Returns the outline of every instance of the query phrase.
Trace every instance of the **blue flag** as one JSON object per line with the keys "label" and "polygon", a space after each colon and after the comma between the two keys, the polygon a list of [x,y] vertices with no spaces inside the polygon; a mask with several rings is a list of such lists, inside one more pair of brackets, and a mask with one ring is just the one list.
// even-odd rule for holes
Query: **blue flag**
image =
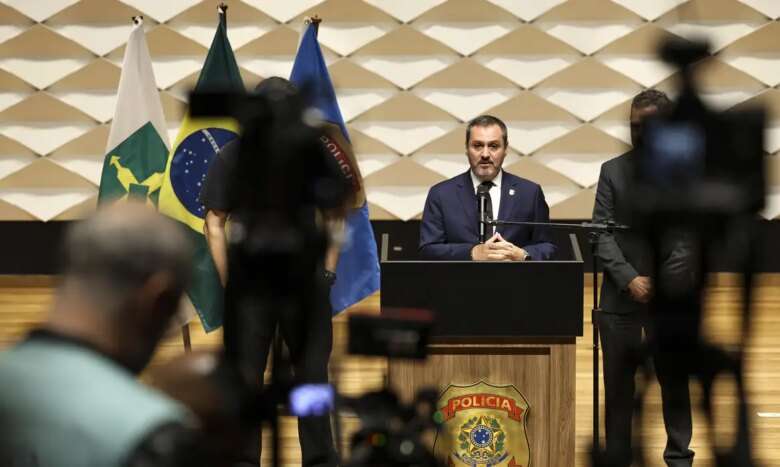
{"label": "blue flag", "polygon": [[335,157],[358,194],[358,206],[348,215],[346,222],[345,241],[341,250],[336,272],[337,279],[331,290],[330,299],[334,314],[340,312],[378,290],[380,285],[380,274],[377,249],[372,227],[369,220],[368,209],[359,170],[349,143],[349,136],[340,111],[333,86],[317,38],[318,22],[312,21],[306,28],[295,59],[290,81],[301,89],[307,91],[312,100],[312,105],[322,113],[325,120],[337,128],[327,147],[330,153]]}

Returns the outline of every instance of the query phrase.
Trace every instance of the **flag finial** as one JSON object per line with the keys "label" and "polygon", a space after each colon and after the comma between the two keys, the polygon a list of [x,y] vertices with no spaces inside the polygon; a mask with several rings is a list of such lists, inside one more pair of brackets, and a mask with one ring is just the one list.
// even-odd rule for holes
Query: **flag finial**
{"label": "flag finial", "polygon": [[142,15],[136,15],[131,18],[134,25],[137,26],[143,24],[143,19],[144,19]]}
{"label": "flag finial", "polygon": [[225,14],[228,8],[228,6],[226,3],[222,2],[220,2],[217,7],[219,14]]}
{"label": "flag finial", "polygon": [[307,16],[304,20],[304,24],[308,25],[311,24],[319,25],[322,21],[322,20],[319,16],[315,14],[315,15],[308,17]]}

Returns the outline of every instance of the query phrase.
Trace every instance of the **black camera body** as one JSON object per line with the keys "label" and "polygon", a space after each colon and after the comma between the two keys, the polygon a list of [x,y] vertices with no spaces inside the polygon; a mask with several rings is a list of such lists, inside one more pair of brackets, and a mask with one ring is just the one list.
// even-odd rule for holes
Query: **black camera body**
{"label": "black camera body", "polygon": [[[724,447],[715,439],[712,448],[717,466],[751,466],[747,407],[742,370],[743,349],[749,336],[751,291],[757,253],[755,237],[758,227],[758,214],[764,206],[766,191],[764,149],[765,110],[758,108],[715,112],[707,107],[697,92],[694,71],[709,55],[707,44],[672,39],[662,46],[660,56],[680,69],[680,90],[670,112],[647,120],[643,125],[641,148],[637,148],[631,196],[633,233],[648,245],[653,259],[653,293],[648,314],[654,335],[647,351],[657,359],[662,358],[679,372],[698,382],[704,390],[701,405],[709,425],[719,424],[712,411],[714,381],[724,375],[733,379],[737,387],[738,411],[735,443]],[[727,350],[709,342],[702,331],[704,294],[715,258],[728,254],[742,279],[743,294],[742,341],[740,348]],[[666,262],[672,250],[686,252],[678,270],[671,272]],[[642,404],[638,400],[635,417],[641,420]],[[646,388],[639,388],[639,400]],[[641,438],[634,443],[641,446]]]}
{"label": "black camera body", "polygon": [[644,136],[635,175],[633,201],[636,224],[642,229],[654,223],[696,226],[710,225],[725,219],[758,213],[764,206],[766,190],[763,143],[766,115],[764,109],[756,108],[716,112],[708,108],[698,95],[694,79],[695,68],[708,56],[707,44],[672,39],[661,47],[661,57],[680,68],[680,92],[670,113],[650,119],[644,123]]}

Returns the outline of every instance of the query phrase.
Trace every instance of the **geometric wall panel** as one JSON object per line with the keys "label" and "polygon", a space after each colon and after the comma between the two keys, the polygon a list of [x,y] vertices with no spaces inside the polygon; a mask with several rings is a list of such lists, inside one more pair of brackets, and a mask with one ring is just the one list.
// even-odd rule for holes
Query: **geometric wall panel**
{"label": "geometric wall panel", "polygon": [[518,27],[518,23],[514,15],[484,0],[451,0],[426,12],[414,21],[415,28],[427,35],[449,46],[464,56],[468,56],[486,45],[503,36]]}
{"label": "geometric wall panel", "polygon": [[337,96],[340,110],[345,122],[349,122],[366,111],[390,99],[397,91],[386,89],[346,89],[338,92]]}
{"label": "geometric wall panel", "polygon": [[382,207],[396,218],[406,221],[414,218],[422,212],[429,188],[428,186],[409,186],[375,185],[366,187],[366,192],[367,198],[370,202]]}
{"label": "geometric wall panel", "polygon": [[549,207],[558,204],[575,195],[581,191],[581,187],[574,183],[559,172],[555,171],[536,161],[534,157],[522,157],[515,163],[511,163],[505,162],[506,170],[511,173],[515,174],[539,184],[544,187],[544,195]]}
{"label": "geometric wall panel", "polygon": [[[287,77],[291,72],[299,36],[295,31],[283,25],[255,39],[240,47],[235,49],[236,58],[240,66],[262,77],[279,76]],[[323,47],[323,53],[328,64],[338,57]],[[196,69],[199,70],[202,63],[202,58]]]}
{"label": "geometric wall panel", "polygon": [[414,93],[423,99],[443,109],[464,122],[476,117],[491,108],[508,100],[518,92],[516,89],[451,89],[421,89]]}
{"label": "geometric wall panel", "polygon": [[450,113],[461,121],[467,121],[508,100],[518,93],[516,86],[509,80],[472,60],[464,59],[418,84],[413,92],[422,99]]}
{"label": "geometric wall panel", "polygon": [[572,219],[583,218],[590,219],[595,201],[595,188],[590,188],[580,191],[575,195],[565,200],[550,207],[550,215],[551,219]]}
{"label": "geometric wall panel", "polygon": [[336,90],[337,96],[343,119],[348,122],[364,112],[386,101],[399,92],[398,88],[386,79],[363,68],[349,60],[341,59],[328,68]]}
{"label": "geometric wall panel", "polygon": [[505,9],[520,18],[526,21],[532,21],[542,14],[567,0],[539,0],[524,2],[513,0],[488,0],[491,2]]}
{"label": "geometric wall panel", "polygon": [[0,189],[0,200],[1,200],[27,212],[36,218],[45,221],[50,220],[65,211],[95,196],[97,189],[78,189],[52,188],[43,188],[41,189]]}
{"label": "geometric wall panel", "polygon": [[403,89],[407,89],[458,60],[458,56],[444,45],[407,26],[403,26],[372,42],[356,51],[352,58],[357,64],[388,79]]}
{"label": "geometric wall panel", "polygon": [[[409,155],[424,145],[448,132],[458,125],[446,112],[426,102],[410,93],[401,93],[384,103],[359,116],[351,125],[363,133],[378,140],[402,155]],[[414,115],[414,120],[409,120],[410,115]]]}
{"label": "geometric wall panel", "polygon": [[606,45],[625,35],[629,34],[638,24],[606,24],[586,25],[582,24],[542,23],[538,26],[549,34],[559,39],[576,48],[583,53],[589,55],[597,51]]}
{"label": "geometric wall panel", "polygon": [[125,43],[132,28],[129,18],[138,14],[137,10],[122,3],[117,0],[83,0],[47,19],[46,25],[61,35],[75,41],[95,54],[101,56],[106,54]]}
{"label": "geometric wall panel", "polygon": [[108,122],[113,116],[116,100],[116,96],[115,92],[108,92],[104,93],[94,92],[70,92],[66,93],[55,94],[57,98],[74,107],[78,108],[97,121],[103,123]]}
{"label": "geometric wall panel", "polygon": [[353,126],[362,132],[382,142],[401,154],[407,155],[412,153],[430,141],[445,134],[456,126],[454,122],[438,121],[377,121],[375,122],[354,122]]}
{"label": "geometric wall panel", "polygon": [[654,0],[650,1],[646,0],[611,0],[614,2],[621,5],[643,17],[646,20],[651,21],[656,19],[670,10],[689,0]]}
{"label": "geometric wall panel", "polygon": [[67,170],[46,158],[39,158],[22,169],[0,180],[0,189],[24,189],[28,188],[43,189],[49,188],[53,186],[66,188],[83,189],[90,189],[94,188],[93,184],[79,175]]}
{"label": "geometric wall panel", "polygon": [[[413,158],[416,163],[446,178],[451,178],[463,173],[468,170],[469,166],[466,156],[462,153],[430,153],[419,151]],[[511,160],[506,160],[504,164],[508,164]]]}
{"label": "geometric wall panel", "polygon": [[419,26],[419,30],[428,36],[434,38],[451,47],[459,53],[465,56],[471,55],[473,53],[494,40],[507,34],[518,26],[514,23],[464,23],[454,24],[424,23]]}
{"label": "geometric wall panel", "polygon": [[667,27],[669,31],[684,38],[693,39],[697,39],[706,38],[710,42],[712,51],[716,52],[732,42],[751,33],[758,27],[760,23],[740,23],[710,24],[688,23],[677,23]]}
{"label": "geometric wall panel", "polygon": [[386,12],[404,23],[409,22],[422,14],[426,11],[431,9],[445,2],[447,0],[364,0],[368,3]]}
{"label": "geometric wall panel", "polygon": [[780,34],[780,23],[770,23],[763,27],[735,42],[724,49],[719,55],[719,59],[749,74],[770,86],[775,86],[780,83],[780,42],[778,38]]}
{"label": "geometric wall panel", "polygon": [[542,148],[533,155],[534,160],[566,176],[584,188],[594,185],[598,180],[601,164],[606,161],[627,151],[629,146],[590,125],[585,125]]}
{"label": "geometric wall panel", "polygon": [[[93,213],[97,207],[97,194],[93,194],[93,196],[85,199],[85,200],[66,209],[51,219],[53,221],[71,221],[85,218],[91,213]],[[194,313],[190,316],[194,316]]]}
{"label": "geometric wall panel", "polygon": [[602,113],[620,103],[633,97],[639,89],[635,82],[594,60],[589,58],[582,61],[552,76],[541,83],[536,87],[534,92],[549,101],[565,109],[585,121],[589,121],[597,117]]}
{"label": "geometric wall panel", "polygon": [[46,27],[41,25],[34,25],[21,34],[5,42],[0,45],[0,68],[15,75],[31,84],[39,89],[45,88],[70,73],[88,64],[95,57],[89,51],[77,43],[57,34]]}
{"label": "geometric wall panel", "polygon": [[103,168],[104,158],[102,155],[93,156],[85,155],[70,155],[64,154],[62,155],[54,155],[47,157],[48,160],[61,166],[68,171],[78,174],[96,186],[99,185]]}
{"label": "geometric wall panel", "polygon": [[285,23],[299,15],[304,11],[323,2],[325,0],[287,0],[283,1],[275,0],[241,0],[246,3],[262,11],[281,23]]}
{"label": "geometric wall panel", "polygon": [[672,38],[673,35],[653,24],[649,24],[636,30],[622,39],[607,46],[596,54],[596,59],[611,68],[625,75],[645,87],[651,87],[667,78],[675,71],[675,70],[657,57],[657,46],[662,40]]}
{"label": "geometric wall panel", "polygon": [[377,8],[372,6],[361,0],[328,0],[300,14],[292,26],[299,30],[303,28],[303,18],[308,16],[319,15],[323,20],[319,27],[318,38],[319,42],[342,56],[347,56],[361,47],[398,27],[398,23],[392,16]]}
{"label": "geometric wall panel", "polygon": [[592,54],[606,45],[626,35],[644,23],[642,19],[631,11],[615,3],[598,0],[571,0],[552,9],[536,20],[535,24],[547,33],[565,42],[586,54]]}
{"label": "geometric wall panel", "polygon": [[10,6],[29,17],[38,22],[42,22],[51,16],[73,4],[77,3],[80,0],[51,0],[41,1],[19,0],[4,0],[4,3]]}
{"label": "geometric wall panel", "polygon": [[37,156],[27,153],[28,154],[8,155],[0,155],[0,180],[18,171],[27,166],[37,159]]}
{"label": "geometric wall panel", "polygon": [[[0,133],[23,144],[38,154],[45,155],[65,143],[85,133],[95,126],[94,121],[85,114],[45,93],[40,92],[27,99],[11,107],[0,113]],[[46,109],[46,121],[36,116],[39,109]]]}
{"label": "geometric wall panel", "polygon": [[353,59],[356,63],[373,72],[386,77],[402,89],[408,89],[420,81],[455,62],[456,58],[446,55],[425,56],[421,55],[412,56],[408,55],[390,56],[363,56],[357,55]]}
{"label": "geometric wall panel", "polygon": [[[249,42],[275,29],[278,24],[268,15],[242,2],[233,1],[229,3],[226,19],[228,27],[227,34],[232,47],[236,50]],[[217,2],[204,1],[188,9],[167,22],[166,25],[184,36],[193,40],[205,47],[209,47],[214,37],[214,30],[218,20],[216,8]]]}
{"label": "geometric wall panel", "polygon": [[[708,33],[716,52],[699,77],[705,101],[718,108],[763,103],[770,113],[765,146],[773,172],[767,215],[780,217],[780,71],[780,0],[232,0],[227,13],[228,32],[245,86],[253,87],[266,76],[289,76],[305,16],[321,16],[319,37],[365,183],[372,218],[418,219],[429,187],[468,168],[464,145],[465,122],[482,112],[498,116],[507,123],[510,142],[504,168],[541,184],[554,217],[589,219],[593,206],[594,186],[602,163],[630,148],[629,114],[631,98],[643,88],[654,87],[676,94],[674,71],[656,57],[657,41],[677,34]],[[93,211],[132,14],[144,14],[146,32],[169,138],[175,137],[186,112],[187,94],[195,83],[218,21],[216,3],[200,0],[0,0],[0,219],[75,219]]]}
{"label": "geometric wall panel", "polygon": [[759,11],[769,17],[776,20],[780,17],[780,3],[775,0],[739,0],[740,2],[750,6],[755,9]]}
{"label": "geometric wall panel", "polygon": [[677,7],[658,20],[658,24],[675,34],[688,38],[705,38],[710,42],[713,53],[729,44],[750,33],[766,23],[766,17],[755,10],[736,0],[691,0]]}
{"label": "geometric wall panel", "polygon": [[524,88],[530,88],[549,76],[567,67],[581,59],[581,54],[573,47],[553,37],[530,25],[524,25],[505,36],[493,42],[481,49],[474,55],[474,59],[487,68],[501,74]]}
{"label": "geometric wall panel", "polygon": [[201,0],[167,0],[163,1],[157,0],[122,0],[122,2],[133,7],[138,11],[147,15],[159,22],[166,22],[178,14],[201,2]]}
{"label": "geometric wall panel", "polygon": [[10,7],[0,4],[0,43],[4,42],[22,33],[32,25],[34,24],[34,21]]}
{"label": "geometric wall panel", "polygon": [[396,154],[389,152],[385,153],[380,153],[376,154],[372,153],[361,153],[360,157],[358,160],[358,164],[361,174],[364,178],[382,170],[397,162],[400,157]]}

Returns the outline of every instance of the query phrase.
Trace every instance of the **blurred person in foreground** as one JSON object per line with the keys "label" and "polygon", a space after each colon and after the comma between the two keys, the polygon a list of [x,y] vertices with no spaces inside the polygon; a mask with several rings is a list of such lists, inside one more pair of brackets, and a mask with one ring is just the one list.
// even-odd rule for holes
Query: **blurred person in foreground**
{"label": "blurred person in foreground", "polygon": [[64,273],[47,320],[16,345],[0,355],[0,465],[45,467],[190,466],[208,465],[198,448],[201,444],[187,411],[177,403],[140,383],[135,377],[148,364],[176,309],[190,272],[189,243],[174,223],[139,203],[130,202],[102,208],[92,217],[76,224],[69,230],[64,247]]}
{"label": "blurred person in foreground", "polygon": [[[649,277],[654,263],[651,250],[637,233],[630,231],[599,234],[597,254],[603,263],[604,280],[601,290],[601,311],[597,318],[603,352],[605,396],[605,429],[607,454],[621,465],[630,466],[632,451],[632,420],[635,392],[635,375],[643,357],[642,346],[644,333],[650,342],[653,338],[652,320],[648,313],[648,306],[653,294],[654,279]],[[632,225],[632,203],[629,193],[642,147],[643,124],[649,118],[666,114],[672,105],[665,93],[648,88],[632,100],[630,120],[633,149],[628,153],[603,163],[599,179],[593,214],[593,222],[601,223],[613,221],[619,224]],[[665,463],[671,467],[688,467],[692,465],[694,453],[689,447],[692,435],[692,426],[688,376],[678,363],[653,352],[655,370],[661,389],[662,407],[667,439],[664,455]],[[692,252],[684,242],[676,241],[663,253],[663,267],[660,272],[665,280],[672,280],[679,285],[690,283],[688,279],[691,270],[686,266]]]}

